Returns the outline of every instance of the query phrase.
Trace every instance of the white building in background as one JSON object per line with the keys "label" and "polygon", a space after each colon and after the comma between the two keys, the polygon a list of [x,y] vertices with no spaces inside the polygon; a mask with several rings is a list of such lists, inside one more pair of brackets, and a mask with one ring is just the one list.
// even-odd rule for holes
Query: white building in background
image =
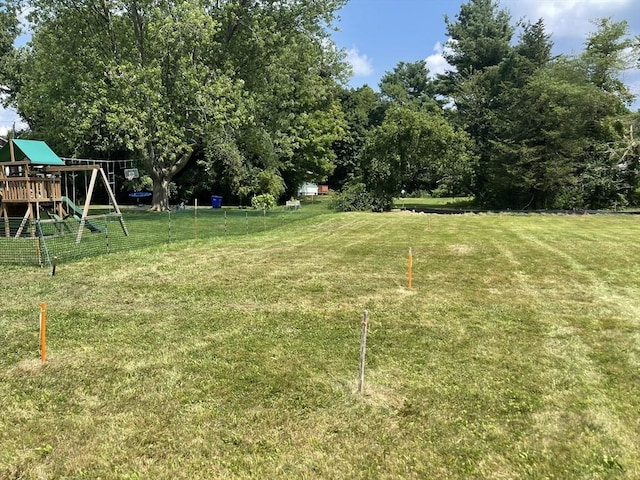
{"label": "white building in background", "polygon": [[303,196],[313,196],[318,195],[318,185],[316,184],[305,182],[300,188],[298,192],[298,195]]}

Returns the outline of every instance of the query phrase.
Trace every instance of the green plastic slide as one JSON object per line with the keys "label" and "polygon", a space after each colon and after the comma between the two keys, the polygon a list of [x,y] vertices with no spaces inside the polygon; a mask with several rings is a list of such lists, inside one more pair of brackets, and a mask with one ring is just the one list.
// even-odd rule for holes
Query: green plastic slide
{"label": "green plastic slide", "polygon": [[[81,223],[83,210],[72,201],[72,200],[65,196],[61,197],[62,202],[66,203],[68,207],[72,209],[75,213],[74,218]],[[98,232],[103,233],[107,230],[105,228],[87,219],[84,223],[91,232]]]}

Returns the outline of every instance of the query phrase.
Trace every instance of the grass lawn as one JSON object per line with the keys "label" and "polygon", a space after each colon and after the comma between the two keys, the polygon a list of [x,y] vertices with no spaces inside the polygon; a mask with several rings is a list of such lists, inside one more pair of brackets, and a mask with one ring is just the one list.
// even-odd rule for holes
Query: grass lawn
{"label": "grass lawn", "polygon": [[[349,478],[423,478],[640,479],[640,247],[637,217],[480,215],[432,216],[400,212],[385,214],[326,214],[250,235],[191,240],[61,264],[54,278],[38,268],[5,267],[0,310],[0,478],[38,479]],[[361,320],[363,309],[370,312],[365,395],[356,394]],[[40,301],[48,304],[48,363],[42,367],[38,359],[38,315]],[[408,247],[413,248],[413,290],[406,289]]]}

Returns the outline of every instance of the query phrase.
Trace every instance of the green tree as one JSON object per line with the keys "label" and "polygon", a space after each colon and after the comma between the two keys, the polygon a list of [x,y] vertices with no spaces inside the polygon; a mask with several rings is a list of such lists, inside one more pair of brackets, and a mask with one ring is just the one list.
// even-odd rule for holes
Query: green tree
{"label": "green tree", "polygon": [[578,114],[577,108],[583,95],[589,93],[584,82],[560,72],[561,68],[571,69],[571,65],[558,65],[543,70],[527,81],[525,90],[513,100],[513,117],[509,119],[508,130],[504,132],[504,137],[496,146],[496,154],[500,159],[498,163],[501,175],[495,177],[490,185],[493,205],[515,208],[539,208],[560,207],[553,199],[560,192],[576,184],[576,161],[585,148],[583,133],[584,121]]}
{"label": "green tree", "polygon": [[91,151],[107,156],[124,151],[141,158],[154,183],[153,208],[160,210],[168,208],[168,184],[195,156],[202,156],[206,173],[228,176],[237,193],[258,186],[284,185],[287,175],[297,182],[309,171],[325,176],[333,167],[329,146],[340,133],[340,113],[329,93],[335,84],[335,71],[329,68],[340,65],[340,58],[326,41],[325,25],[342,2],[338,0],[248,1],[183,0],[179,1],[134,0],[81,0],[74,2],[31,0],[33,39],[25,57],[22,86],[12,99],[36,135],[51,141],[59,150],[70,154]]}
{"label": "green tree", "polygon": [[31,3],[35,8],[32,18],[34,33],[24,68],[23,86],[15,97],[18,109],[36,134],[52,142],[60,151],[70,154],[80,154],[91,151],[108,156],[114,151],[125,150],[140,158],[153,183],[153,209],[164,210],[169,207],[169,185],[173,177],[187,164],[196,146],[205,139],[239,123],[243,114],[241,84],[218,67],[213,55],[216,50],[220,24],[206,12],[201,2],[194,0],[158,3],[150,0],[137,0],[117,2],[90,0],[72,3],[38,0]]}
{"label": "green tree", "polygon": [[0,58],[2,58],[13,50],[13,43],[19,32],[19,25],[17,16],[19,4],[18,0],[0,0]]}
{"label": "green tree", "polygon": [[596,208],[607,207],[620,202],[620,195],[627,196],[629,188],[618,167],[619,161],[613,158],[610,152],[611,146],[621,139],[623,128],[619,118],[624,105],[616,95],[606,92],[589,81],[579,60],[561,58],[535,72],[514,100],[511,110],[513,115],[508,123],[504,123],[504,137],[495,147],[502,168],[500,180],[501,189],[496,182],[494,196],[499,205],[523,208]]}
{"label": "green tree", "polygon": [[[541,20],[534,24],[524,24],[519,41],[499,65],[486,68],[460,82],[456,103],[461,107],[468,130],[474,138],[481,158],[477,172],[476,193],[483,203],[494,207],[523,208],[567,208],[604,207],[619,203],[621,195],[627,197],[631,187],[629,180],[624,178],[609,151],[621,138],[621,124],[618,118],[626,112],[624,88],[619,84],[614,88],[604,88],[605,83],[615,85],[615,58],[608,59],[605,77],[612,81],[594,81],[595,52],[587,53],[575,58],[551,58],[551,40]],[[606,35],[611,44],[619,44],[614,35]],[[597,32],[591,38],[602,38]],[[604,41],[598,40],[601,49]]]}
{"label": "green tree", "polygon": [[410,189],[417,184],[428,184],[435,188],[440,184],[445,183],[453,188],[467,183],[472,175],[472,156],[470,152],[470,138],[462,131],[454,129],[442,114],[434,114],[406,107],[394,105],[390,108],[381,126],[372,130],[361,154],[362,181],[376,200],[376,208],[387,211],[391,206],[393,197],[399,194],[402,189]]}
{"label": "green tree", "polygon": [[341,189],[346,182],[354,178],[359,173],[359,155],[366,140],[369,131],[382,123],[387,105],[381,101],[380,96],[368,85],[355,89],[344,89],[340,96],[340,103],[346,121],[345,134],[333,144],[333,149],[336,155],[336,167],[329,180],[329,185],[335,189]]}
{"label": "green tree", "polygon": [[425,60],[421,60],[411,63],[399,62],[392,72],[385,73],[381,79],[379,86],[383,98],[393,103],[405,104],[412,103],[428,103],[435,105],[433,98],[435,91],[433,82],[429,77],[429,71]]}
{"label": "green tree", "polygon": [[542,21],[521,24],[522,29],[518,44],[508,44],[513,30],[509,25],[508,13],[498,10],[496,3],[488,0],[477,0],[463,5],[455,23],[447,20],[448,31],[452,38],[452,51],[448,59],[458,70],[447,76],[449,91],[456,105],[453,116],[473,138],[478,156],[474,190],[477,199],[485,205],[514,208],[547,208],[600,207],[619,203],[621,196],[627,198],[634,185],[628,170],[624,176],[609,151],[622,140],[621,116],[627,113],[625,105],[633,98],[619,76],[625,67],[623,52],[627,53],[634,44],[628,36],[626,22],[598,21],[598,30],[587,38],[584,53],[574,58],[551,58],[552,43]]}
{"label": "green tree", "polygon": [[[597,22],[598,30],[587,38],[585,51],[578,58],[543,62],[523,87],[512,90],[509,96],[512,116],[503,125],[504,138],[497,146],[495,157],[503,168],[499,180],[503,191],[500,195],[498,185],[494,186],[494,198],[500,198],[499,204],[505,204],[508,198],[511,205],[530,206],[536,208],[603,208],[626,202],[637,182],[628,174],[632,169],[620,169],[620,160],[611,155],[611,147],[620,143],[623,137],[622,117],[628,112],[625,106],[632,98],[627,87],[618,78],[625,66],[621,54],[632,45],[626,35],[627,27],[625,22],[613,23],[608,18]],[[547,48],[535,48],[534,51],[550,52]],[[528,35],[529,40],[543,37],[539,35]],[[528,53],[528,60],[541,56]],[[545,44],[538,40],[534,44]],[[528,46],[524,51],[532,52]]]}
{"label": "green tree", "polygon": [[9,86],[13,72],[14,58],[15,53],[14,42],[20,31],[20,26],[18,20],[18,16],[19,0],[0,0],[0,96],[10,93]]}
{"label": "green tree", "polygon": [[463,126],[475,142],[475,152],[478,159],[473,190],[478,202],[489,203],[488,193],[494,174],[493,144],[501,135],[500,115],[504,108],[500,94],[502,90],[502,71],[499,66],[513,51],[511,41],[515,29],[510,24],[510,16],[506,10],[499,9],[498,3],[492,0],[470,0],[462,5],[454,21],[445,16],[447,32],[450,38],[449,51],[444,57],[456,69],[440,77],[438,85],[441,94],[452,98],[455,108],[452,116],[458,124]]}
{"label": "green tree", "polygon": [[[338,98],[339,92],[335,82],[344,76],[346,69],[342,54],[336,50],[325,27],[333,21],[334,11],[345,2],[336,0],[298,0],[284,3],[272,0],[265,2],[232,2],[227,5],[223,23],[224,36],[220,54],[226,64],[233,66],[235,76],[242,79],[251,107],[249,120],[225,138],[224,142],[234,142],[234,147],[223,149],[230,155],[216,157],[215,163],[204,158],[205,168],[217,172],[231,191],[246,196],[254,193],[293,194],[304,181],[320,181],[326,179],[335,167],[335,156],[331,144],[344,134],[344,121]],[[269,184],[281,187],[269,192],[261,191],[254,172],[268,170],[273,178],[280,177]]]}
{"label": "green tree", "polygon": [[620,78],[621,73],[632,66],[632,62],[627,53],[634,47],[634,41],[629,35],[629,27],[626,21],[615,22],[607,17],[594,22],[597,27],[596,31],[588,36],[581,58],[584,62],[589,81],[604,91],[614,94],[625,104],[630,104],[634,97],[629,88]]}
{"label": "green tree", "polygon": [[623,119],[623,133],[622,138],[609,152],[624,182],[624,186],[627,190],[627,202],[635,206],[640,205],[640,134],[640,112],[634,112]]}
{"label": "green tree", "polygon": [[[498,66],[488,67],[464,80],[458,87],[456,101],[460,108],[469,133],[474,137],[480,157],[476,173],[475,193],[480,202],[488,206],[513,208],[527,204],[521,202],[522,188],[514,183],[513,172],[509,169],[514,160],[513,153],[508,146],[514,143],[513,134],[520,139],[523,132],[514,127],[519,121],[529,119],[533,114],[524,107],[529,82],[539,69],[545,67],[551,60],[552,43],[550,37],[545,31],[544,23],[540,20],[534,24],[523,23],[519,41]],[[524,131],[531,133],[532,129],[525,127]]]}
{"label": "green tree", "polygon": [[552,58],[551,53],[553,46],[551,35],[547,33],[543,20],[539,19],[536,23],[521,22],[522,32],[520,36],[519,41],[515,46],[514,53],[511,57],[521,62],[524,72],[522,72],[525,79],[530,74],[534,72],[539,68],[548,64]]}
{"label": "green tree", "polygon": [[462,5],[453,22],[447,15],[445,19],[447,34],[451,39],[449,52],[445,54],[446,61],[457,69],[449,74],[455,79],[460,75],[466,75],[498,64],[502,61],[512,48],[510,44],[514,31],[510,23],[510,14],[505,10],[499,9],[498,3],[493,0],[470,0]]}

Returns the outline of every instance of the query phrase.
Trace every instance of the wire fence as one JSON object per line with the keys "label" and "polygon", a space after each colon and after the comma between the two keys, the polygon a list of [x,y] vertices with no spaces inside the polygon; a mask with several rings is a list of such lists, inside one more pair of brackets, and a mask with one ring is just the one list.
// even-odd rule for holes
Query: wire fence
{"label": "wire fence", "polygon": [[0,218],[0,264],[15,265],[52,266],[54,262],[67,263],[78,259],[126,251],[157,245],[168,244],[189,240],[226,236],[248,235],[277,228],[318,214],[318,209],[289,209],[279,207],[272,210],[262,210],[230,208],[218,209],[187,209],[164,212],[151,212],[132,209],[123,211],[122,218],[111,213],[92,213],[84,225],[77,217],[34,220],[19,218]]}

